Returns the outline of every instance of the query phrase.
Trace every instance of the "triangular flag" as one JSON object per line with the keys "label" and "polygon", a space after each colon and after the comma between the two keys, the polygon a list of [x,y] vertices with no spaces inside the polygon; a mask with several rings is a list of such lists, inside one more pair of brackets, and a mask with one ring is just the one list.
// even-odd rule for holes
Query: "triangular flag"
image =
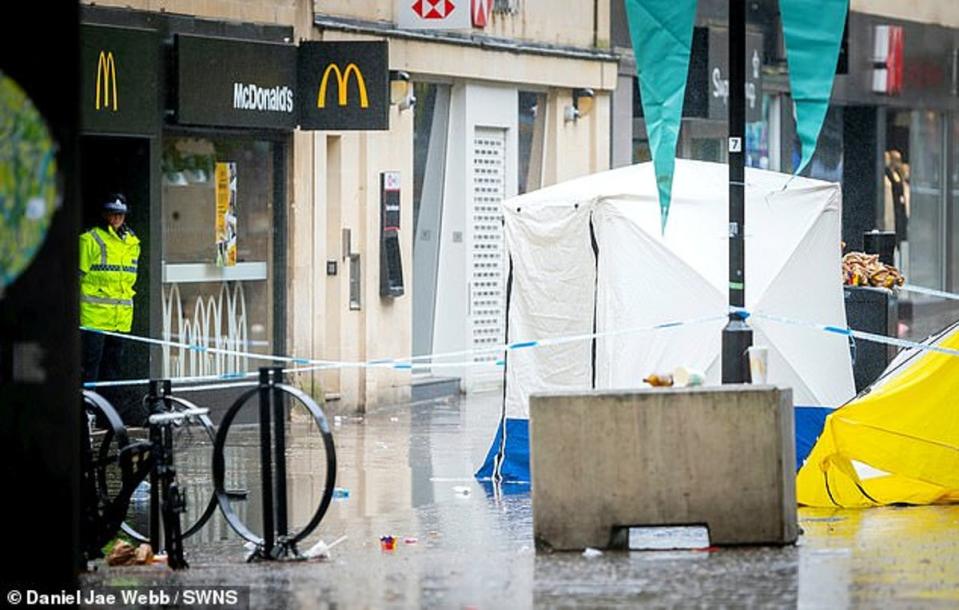
{"label": "triangular flag", "polygon": [[797,128],[802,154],[800,163],[796,170],[797,174],[804,169],[814,154],[819,134],[828,109],[848,6],[848,0],[780,0],[780,4],[786,48],[792,98],[795,104]]}
{"label": "triangular flag", "polygon": [[696,9],[696,0],[624,0],[636,62],[643,109],[657,183],[661,214],[661,229],[664,233],[669,211],[676,149],[681,121]]}

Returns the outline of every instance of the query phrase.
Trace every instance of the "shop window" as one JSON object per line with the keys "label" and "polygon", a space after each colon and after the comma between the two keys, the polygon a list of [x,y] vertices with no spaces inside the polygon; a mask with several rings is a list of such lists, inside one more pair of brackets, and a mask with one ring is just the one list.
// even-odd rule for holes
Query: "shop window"
{"label": "shop window", "polygon": [[948,289],[954,292],[959,292],[959,116],[954,116],[952,123],[952,153],[950,157],[951,176],[950,180],[951,190],[951,228],[949,232],[950,240],[950,254],[948,258],[951,269],[951,283]]}
{"label": "shop window", "polygon": [[[821,129],[815,152],[807,167],[803,172],[804,176],[837,183],[842,181],[843,171],[843,109],[838,106],[830,106],[828,110]],[[794,172],[801,160],[801,147],[797,134],[794,138],[791,159],[791,167]]]}
{"label": "shop window", "polygon": [[414,93],[417,103],[414,109],[414,143],[413,148],[414,160],[413,183],[413,202],[414,236],[417,229],[429,158],[431,140],[434,128],[436,102],[438,85],[431,83],[414,82]]}
{"label": "shop window", "polygon": [[[272,353],[273,321],[272,253],[273,249],[274,143],[248,138],[214,138],[170,137],[164,141],[162,171],[163,334],[165,339],[228,349],[264,353]],[[164,350],[163,369],[165,376],[211,375],[246,371],[262,363],[186,350]]]}
{"label": "shop window", "polygon": [[746,166],[763,169],[771,169],[770,156],[770,114],[771,96],[767,94],[762,94],[762,120],[753,122],[747,122],[745,126],[745,133],[746,149],[745,162]]}
{"label": "shop window", "polygon": [[633,118],[632,160],[633,164],[652,161],[651,151],[645,127],[645,120]]}
{"label": "shop window", "polygon": [[449,133],[451,86],[442,84],[415,82],[415,93],[418,100],[414,112],[413,183],[413,255],[412,276],[408,282],[412,288],[413,306],[413,350],[417,355],[431,352],[439,257],[440,235],[443,214],[445,177],[447,161],[447,141]]}
{"label": "shop window", "polygon": [[[899,156],[898,169],[903,181],[906,212],[904,235],[900,235],[904,244],[900,242],[901,258],[908,283],[941,290],[943,286],[945,249],[944,244],[945,212],[943,174],[944,149],[943,124],[941,115],[935,112],[912,111],[905,113],[893,113],[892,122],[900,135],[905,128],[908,133],[908,142],[895,142],[887,149],[891,163],[896,164]],[[902,213],[897,220],[894,212],[894,222],[903,223]],[[903,233],[900,226],[896,233]]]}
{"label": "shop window", "polygon": [[359,253],[352,253],[349,259],[349,306],[350,310],[361,310],[361,289],[362,283],[360,257]]}
{"label": "shop window", "polygon": [[517,193],[521,194],[541,188],[545,134],[546,94],[541,93],[520,91],[518,97],[519,102],[518,115],[518,188]]}

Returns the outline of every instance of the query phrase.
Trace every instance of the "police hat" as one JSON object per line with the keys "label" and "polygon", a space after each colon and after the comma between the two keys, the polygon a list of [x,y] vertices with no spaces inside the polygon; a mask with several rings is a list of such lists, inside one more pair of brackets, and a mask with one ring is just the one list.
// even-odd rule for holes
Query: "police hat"
{"label": "police hat", "polygon": [[115,194],[111,194],[102,205],[102,212],[110,214],[128,214],[128,208],[125,197],[121,194],[117,193]]}

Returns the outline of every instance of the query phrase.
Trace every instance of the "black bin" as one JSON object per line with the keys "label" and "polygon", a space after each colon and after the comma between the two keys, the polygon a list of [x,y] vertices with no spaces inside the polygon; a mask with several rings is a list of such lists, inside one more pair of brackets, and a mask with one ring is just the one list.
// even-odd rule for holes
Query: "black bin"
{"label": "black bin", "polygon": [[896,245],[896,239],[895,232],[874,230],[863,233],[864,252],[868,254],[879,254],[879,261],[890,266],[894,265],[894,252]]}
{"label": "black bin", "polygon": [[[897,336],[898,322],[898,299],[896,293],[889,289],[876,287],[861,287],[845,286],[844,290],[847,325],[852,329],[892,337]],[[885,369],[897,353],[897,347],[870,341],[856,340],[855,359],[853,370],[856,389],[857,393],[874,382]]]}

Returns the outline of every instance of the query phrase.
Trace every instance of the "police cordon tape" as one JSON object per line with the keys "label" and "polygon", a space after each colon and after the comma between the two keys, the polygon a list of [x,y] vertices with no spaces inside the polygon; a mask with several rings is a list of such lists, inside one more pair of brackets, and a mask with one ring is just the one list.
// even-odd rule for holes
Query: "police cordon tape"
{"label": "police cordon tape", "polygon": [[[462,356],[480,356],[486,354],[501,354],[522,349],[553,346],[596,338],[655,331],[722,320],[727,315],[715,315],[683,321],[672,321],[658,324],[599,332],[497,344],[480,348],[402,358],[388,358],[365,361],[337,361],[270,355],[236,351],[202,345],[183,343],[85,327],[80,328],[85,331],[158,346],[177,347],[196,352],[234,356],[300,365],[283,369],[283,373],[303,373],[315,371],[348,368],[389,368],[399,370],[410,370],[418,368],[458,368],[484,366],[505,366],[504,358],[477,361],[473,360],[454,362],[432,362],[432,360]],[[240,381],[254,377],[259,374],[255,372],[170,378],[171,383],[177,384],[209,382]],[[132,379],[94,382],[84,382],[83,387],[88,389],[147,384],[151,379]],[[201,388],[193,387],[190,391],[196,391]],[[216,388],[222,388],[225,384],[218,384]],[[241,383],[231,384],[239,388]]]}
{"label": "police cordon tape", "polygon": [[906,284],[898,288],[899,290],[917,293],[940,298],[959,301],[959,294],[953,293]]}
{"label": "police cordon tape", "polygon": [[[298,366],[283,369],[284,373],[298,374],[322,370],[349,368],[387,368],[403,370],[489,366],[505,366],[505,359],[473,360],[454,362],[432,362],[433,360],[463,356],[480,356],[486,354],[501,354],[521,349],[552,346],[591,339],[661,330],[716,321],[727,318],[726,314],[681,321],[676,321],[624,329],[504,343],[478,348],[401,358],[388,358],[365,361],[339,361],[261,354],[158,339],[85,327],[80,330],[118,337],[127,340],[162,346],[174,347],[196,352],[288,363]],[[938,352],[952,356],[959,356],[958,350],[836,326],[788,318],[758,311],[750,312],[743,308],[729,307],[729,313],[738,315],[744,319],[749,317],[818,330],[825,332],[898,347]],[[194,391],[251,386],[257,384],[243,381],[259,375],[255,372],[172,378],[171,382],[176,384],[233,381],[238,383],[222,383],[184,388],[179,391]],[[959,294],[908,285],[904,285],[901,290],[952,300],[959,300]],[[92,388],[148,384],[150,378],[83,383],[84,388]]]}
{"label": "police cordon tape", "polygon": [[730,308],[731,313],[739,314],[743,319],[750,318],[755,318],[783,324],[820,330],[825,332],[863,340],[905,348],[937,352],[952,356],[959,356],[959,350],[903,339],[856,330],[848,328],[792,319],[762,312],[749,312],[742,308]]}

